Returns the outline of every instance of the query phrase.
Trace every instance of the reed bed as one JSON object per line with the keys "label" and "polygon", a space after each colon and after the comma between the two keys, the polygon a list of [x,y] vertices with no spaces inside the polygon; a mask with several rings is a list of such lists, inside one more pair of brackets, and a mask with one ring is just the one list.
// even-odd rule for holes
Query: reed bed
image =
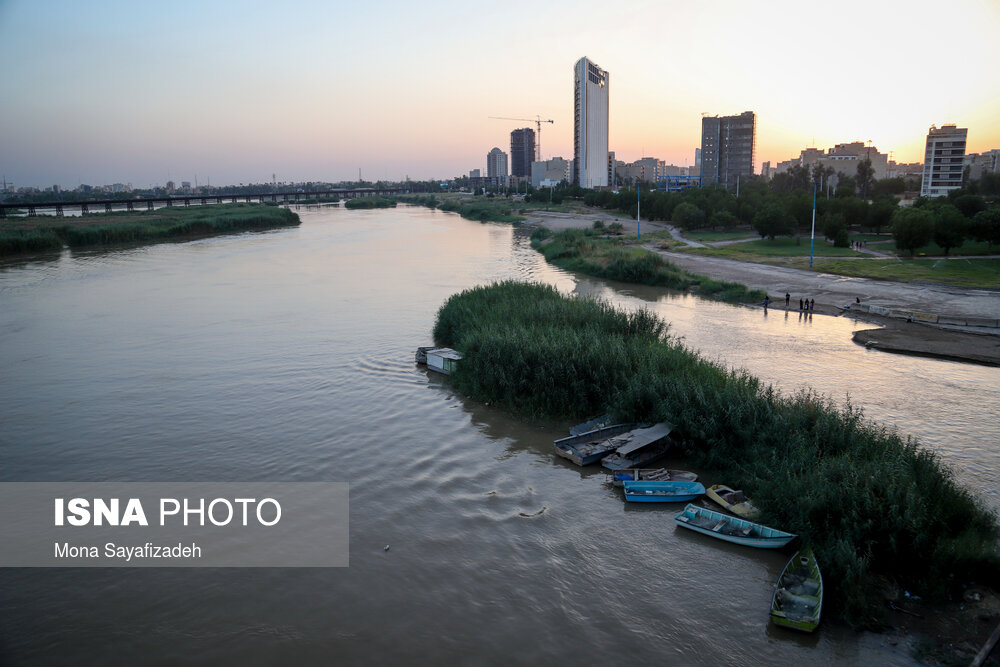
{"label": "reed bed", "polygon": [[366,197],[354,198],[345,200],[344,204],[345,208],[352,209],[362,209],[387,208],[396,207],[396,202],[394,198],[388,197],[375,196],[373,197]]}
{"label": "reed bed", "polygon": [[532,246],[541,252],[549,262],[565,269],[610,280],[693,291],[706,296],[730,302],[754,303],[763,301],[766,294],[760,290],[751,290],[740,283],[716,280],[685,271],[657,254],[644,249],[626,246],[622,240],[598,237],[592,229],[569,229],[555,234],[541,226],[531,236]]}
{"label": "reed bed", "polygon": [[452,377],[456,388],[474,398],[529,415],[578,419],[608,411],[619,421],[669,422],[676,426],[672,436],[680,452],[719,479],[746,490],[762,510],[764,523],[799,534],[818,554],[827,582],[827,610],[856,626],[876,626],[884,615],[883,590],[893,585],[941,600],[972,580],[994,586],[1000,583],[997,518],[972,493],[958,484],[936,455],[916,442],[865,418],[862,411],[849,404],[840,407],[810,391],[787,397],[744,371],[731,371],[703,359],[668,336],[668,324],[646,311],[628,313],[601,302],[561,296],[553,287],[507,281],[455,294],[440,308],[434,332],[435,342],[458,349],[465,355]]}
{"label": "reed bed", "polygon": [[[0,255],[29,253],[60,249],[64,244],[72,248],[111,244],[152,242],[190,236],[200,236],[279,227],[299,224],[300,220],[297,214],[285,208],[248,204],[219,204],[207,206],[164,208],[147,212],[119,212],[108,214],[88,215],[69,224],[62,218],[62,224],[50,224],[47,220],[35,228],[0,230]],[[37,218],[28,220],[39,222]]]}

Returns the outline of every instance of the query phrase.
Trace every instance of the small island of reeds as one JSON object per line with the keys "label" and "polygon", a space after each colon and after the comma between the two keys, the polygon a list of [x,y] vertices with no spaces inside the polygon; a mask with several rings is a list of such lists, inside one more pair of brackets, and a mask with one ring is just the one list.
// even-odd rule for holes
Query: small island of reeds
{"label": "small island of reeds", "polygon": [[151,211],[119,212],[71,217],[38,216],[27,218],[10,218],[0,223],[0,256],[58,251],[65,245],[72,248],[129,243],[144,243],[295,225],[300,223],[299,215],[282,207],[240,203],[236,204],[219,204],[185,207],[164,207]]}
{"label": "small island of reeds", "polygon": [[[885,614],[883,591],[894,586],[940,601],[971,581],[996,587],[1000,576],[997,518],[976,496],[958,484],[934,452],[867,418],[852,405],[839,406],[809,391],[787,396],[742,370],[731,370],[703,359],[668,336],[668,324],[648,311],[625,312],[606,303],[563,296],[554,287],[505,281],[451,296],[439,311],[434,331],[435,343],[459,350],[465,356],[451,379],[457,389],[476,400],[498,404],[519,414],[576,419],[608,412],[618,421],[671,422],[677,455],[748,493],[762,512],[763,523],[794,533],[814,548],[823,569],[829,611],[854,626],[877,626]],[[664,540],[670,536],[664,521]]]}
{"label": "small island of reeds", "polygon": [[387,208],[396,207],[396,202],[393,198],[387,197],[374,196],[370,197],[363,197],[348,199],[344,202],[345,208],[352,209],[362,209]]}

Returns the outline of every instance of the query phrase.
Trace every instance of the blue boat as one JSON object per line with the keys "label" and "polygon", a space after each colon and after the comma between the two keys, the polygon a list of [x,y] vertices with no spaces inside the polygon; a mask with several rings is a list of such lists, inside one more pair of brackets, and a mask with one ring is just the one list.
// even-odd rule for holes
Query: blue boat
{"label": "blue boat", "polygon": [[603,427],[557,440],[553,444],[557,454],[581,466],[593,464],[615,451],[631,440],[631,432],[640,425],[632,423]]}
{"label": "blue boat", "polygon": [[744,519],[694,505],[689,503],[683,511],[675,517],[675,521],[682,527],[716,538],[737,544],[759,548],[780,548],[791,542],[797,535],[766,526]]}
{"label": "blue boat", "polygon": [[625,480],[624,487],[626,500],[632,502],[687,502],[696,499],[706,493],[705,487],[700,482],[680,481],[637,481]]}

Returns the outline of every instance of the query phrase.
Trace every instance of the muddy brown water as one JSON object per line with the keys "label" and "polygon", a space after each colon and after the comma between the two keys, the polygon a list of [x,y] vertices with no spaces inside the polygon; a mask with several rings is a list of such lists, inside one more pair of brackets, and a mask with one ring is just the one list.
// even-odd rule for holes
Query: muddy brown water
{"label": "muddy brown water", "polygon": [[351,483],[351,565],[341,569],[7,570],[0,572],[0,664],[132,664],[149,661],[224,664],[606,664],[610,662],[718,664],[911,664],[905,647],[829,625],[808,637],[768,625],[769,596],[788,554],[745,549],[674,528],[675,507],[629,507],[598,469],[581,470],[551,453],[567,424],[526,422],[454,394],[448,382],[413,364],[413,350],[429,341],[436,310],[451,293],[504,277],[545,281],[565,291],[656,310],[689,345],[729,365],[743,366],[788,392],[808,385],[921,439],[954,466],[960,479],[1000,507],[1000,457],[996,445],[1000,408],[1000,369],[880,354],[852,344],[850,320],[755,310],[575,276],[545,264],[520,230],[420,208],[370,211],[302,207],[302,227],[113,251],[66,253],[54,260],[9,263],[0,268],[0,481],[346,481]]}

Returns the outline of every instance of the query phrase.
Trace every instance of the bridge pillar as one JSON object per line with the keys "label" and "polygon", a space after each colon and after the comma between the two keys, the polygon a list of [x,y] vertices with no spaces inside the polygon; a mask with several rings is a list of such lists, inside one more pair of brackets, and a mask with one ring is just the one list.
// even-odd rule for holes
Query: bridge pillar
{"label": "bridge pillar", "polygon": [[190,206],[190,198],[185,198],[184,201],[184,205],[186,206]]}
{"label": "bridge pillar", "polygon": [[88,206],[86,203],[82,203],[84,204],[81,204],[81,212],[84,216],[85,215],[89,212]]}
{"label": "bridge pillar", "polygon": [[166,201],[166,205],[167,207],[171,207],[173,205],[173,201],[171,199],[167,199]]}
{"label": "bridge pillar", "polygon": [[108,203],[106,203],[105,206],[105,212],[107,213],[111,213],[112,211],[112,204]]}
{"label": "bridge pillar", "polygon": [[54,208],[56,208],[56,215],[61,218],[64,214],[62,205],[58,205]]}
{"label": "bridge pillar", "polygon": [[147,204],[147,210],[153,211],[154,207],[154,201],[150,200],[146,202]]}
{"label": "bridge pillar", "polygon": [[28,209],[28,217],[32,217],[36,216],[36,210],[34,206],[29,206]]}
{"label": "bridge pillar", "polygon": [[126,202],[127,211],[134,211],[134,207],[133,202],[130,200]]}
{"label": "bridge pillar", "polygon": [[7,211],[6,207],[0,207],[0,219],[6,219],[7,215]]}

